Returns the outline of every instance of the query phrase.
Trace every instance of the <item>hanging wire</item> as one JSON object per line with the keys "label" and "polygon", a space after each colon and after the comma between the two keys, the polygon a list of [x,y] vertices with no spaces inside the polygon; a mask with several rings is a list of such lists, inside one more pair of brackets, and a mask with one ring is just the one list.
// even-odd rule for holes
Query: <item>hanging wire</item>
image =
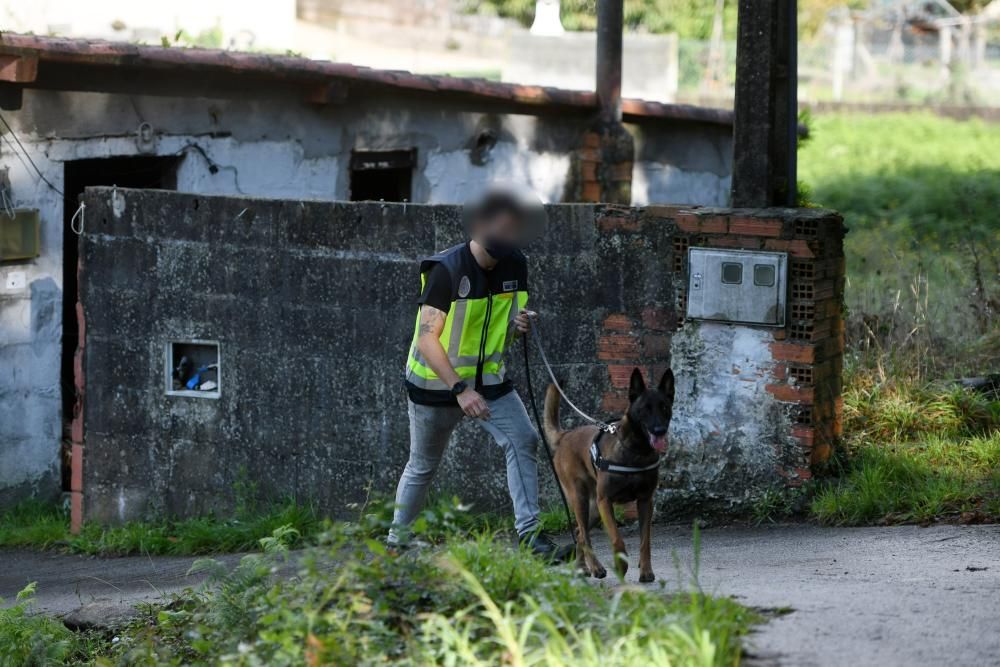
{"label": "hanging wire", "polygon": [[7,193],[7,187],[5,186],[0,187],[0,199],[2,199],[2,203],[4,210],[9,218],[9,219],[13,220],[16,216],[12,206],[12,203]]}
{"label": "hanging wire", "polygon": [[[64,196],[63,192],[47,179],[35,163],[15,132],[5,118],[0,113],[0,121],[6,128],[8,134],[12,137],[32,168],[41,180],[51,189],[61,196]],[[6,133],[3,138],[10,145]]]}
{"label": "hanging wire", "polygon": [[[72,231],[79,236],[83,234],[85,218],[85,211],[86,205],[82,202],[80,202],[79,207],[73,215],[70,221],[70,226]],[[77,228],[76,222],[79,218],[79,228]]]}
{"label": "hanging wire", "polygon": [[193,151],[198,153],[207,164],[209,168],[209,172],[214,175],[220,171],[232,171],[234,179],[234,187],[239,194],[246,194],[240,185],[238,169],[232,165],[222,165],[218,163],[210,157],[202,146],[195,142],[188,142],[174,153],[177,155],[181,155],[188,151]]}

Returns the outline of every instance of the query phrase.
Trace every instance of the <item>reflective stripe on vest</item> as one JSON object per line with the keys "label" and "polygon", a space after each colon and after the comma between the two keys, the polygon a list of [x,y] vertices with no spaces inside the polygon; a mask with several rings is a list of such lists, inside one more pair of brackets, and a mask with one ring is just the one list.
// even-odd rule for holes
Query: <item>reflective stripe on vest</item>
{"label": "reflective stripe on vest", "polygon": [[[528,298],[527,291],[511,291],[476,299],[460,299],[452,302],[439,338],[456,373],[464,380],[475,380],[479,366],[482,361],[482,382],[483,386],[502,384],[505,374],[503,355],[513,337],[513,320],[526,305]],[[446,391],[451,387],[440,379],[426,363],[418,349],[420,313],[418,309],[414,332],[406,367],[406,380],[421,389]],[[488,310],[490,314],[489,324],[486,328],[486,340],[483,346],[484,323]]]}

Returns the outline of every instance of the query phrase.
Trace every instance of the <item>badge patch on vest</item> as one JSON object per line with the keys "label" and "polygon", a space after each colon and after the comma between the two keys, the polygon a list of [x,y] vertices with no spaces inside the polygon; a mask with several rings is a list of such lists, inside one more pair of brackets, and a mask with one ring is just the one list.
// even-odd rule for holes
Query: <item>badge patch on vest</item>
{"label": "badge patch on vest", "polygon": [[518,286],[518,280],[511,280],[509,281],[504,281],[502,285],[503,291],[507,292],[509,291],[513,291],[517,290]]}
{"label": "badge patch on vest", "polygon": [[468,276],[463,276],[460,281],[458,289],[458,294],[461,299],[467,297],[471,290],[471,285],[470,280]]}

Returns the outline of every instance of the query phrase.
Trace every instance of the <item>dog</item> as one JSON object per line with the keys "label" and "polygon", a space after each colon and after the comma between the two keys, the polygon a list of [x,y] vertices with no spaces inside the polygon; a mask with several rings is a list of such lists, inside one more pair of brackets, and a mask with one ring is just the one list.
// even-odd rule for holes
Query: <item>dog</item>
{"label": "dog", "polygon": [[[604,578],[607,572],[593,553],[589,534],[590,520],[596,507],[613,547],[616,571],[623,577],[628,569],[627,552],[613,513],[613,504],[636,501],[641,535],[639,566],[641,583],[654,582],[650,549],[653,498],[658,482],[658,463],[667,446],[667,434],[671,419],[674,399],[674,374],[668,368],[655,388],[647,388],[641,372],[636,367],[631,374],[629,389],[629,407],[613,433],[602,433],[597,426],[584,426],[563,432],[559,425],[559,393],[554,384],[548,387],[545,400],[544,428],[561,487],[575,515],[577,536],[577,562],[580,568],[595,578]],[[595,462],[591,448],[596,442],[598,458]]]}

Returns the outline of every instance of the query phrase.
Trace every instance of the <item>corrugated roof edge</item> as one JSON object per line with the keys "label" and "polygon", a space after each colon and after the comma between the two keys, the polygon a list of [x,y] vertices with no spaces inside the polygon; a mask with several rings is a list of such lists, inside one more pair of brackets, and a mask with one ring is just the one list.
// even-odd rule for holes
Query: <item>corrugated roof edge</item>
{"label": "corrugated roof edge", "polygon": [[[289,82],[312,84],[352,82],[387,88],[428,93],[443,93],[484,103],[508,103],[523,107],[529,114],[535,106],[540,110],[551,107],[597,110],[596,92],[498,82],[477,78],[414,74],[406,71],[383,70],[343,63],[313,60],[302,57],[196,48],[151,46],[122,42],[3,33],[0,37],[0,54],[34,58],[42,65],[46,62],[98,67],[119,66],[137,69],[229,72],[236,75],[247,74]],[[730,110],[623,98],[622,105],[624,119],[631,122],[657,119],[732,125],[734,113]]]}

